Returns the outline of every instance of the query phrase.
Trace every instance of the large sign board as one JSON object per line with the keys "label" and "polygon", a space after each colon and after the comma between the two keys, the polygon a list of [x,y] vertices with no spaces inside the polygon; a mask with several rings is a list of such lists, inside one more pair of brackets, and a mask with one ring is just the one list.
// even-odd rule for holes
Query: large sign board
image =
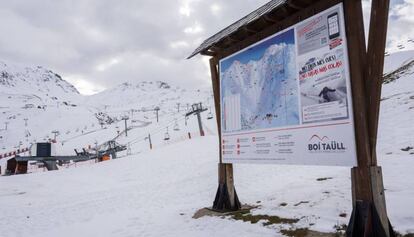
{"label": "large sign board", "polygon": [[356,166],[356,151],[348,55],[342,2],[289,28],[277,33],[234,54],[220,60],[221,115],[222,155],[223,163],[261,163]]}

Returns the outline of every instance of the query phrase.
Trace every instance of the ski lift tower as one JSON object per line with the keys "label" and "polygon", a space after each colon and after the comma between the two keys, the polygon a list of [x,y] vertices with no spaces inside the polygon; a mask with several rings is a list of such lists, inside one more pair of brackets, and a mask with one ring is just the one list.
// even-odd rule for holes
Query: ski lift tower
{"label": "ski lift tower", "polygon": [[205,111],[207,110],[207,108],[203,108],[201,101],[200,103],[196,103],[191,106],[191,111],[187,113],[186,112],[186,117],[192,115],[192,114],[197,115],[198,123],[200,132],[200,136],[204,136],[204,131],[202,125],[201,116],[200,114]]}
{"label": "ski lift tower", "polygon": [[127,124],[127,120],[129,120],[129,117],[128,116],[124,116],[123,115],[122,120],[124,120],[125,124],[125,135],[127,138],[127,131],[128,129]]}
{"label": "ski lift tower", "polygon": [[160,107],[158,106],[157,105],[154,109],[154,111],[156,112],[157,124],[159,121],[159,113]]}
{"label": "ski lift tower", "polygon": [[56,141],[57,136],[59,135],[59,131],[57,130],[53,130],[52,132],[54,135],[54,139],[52,140]]}

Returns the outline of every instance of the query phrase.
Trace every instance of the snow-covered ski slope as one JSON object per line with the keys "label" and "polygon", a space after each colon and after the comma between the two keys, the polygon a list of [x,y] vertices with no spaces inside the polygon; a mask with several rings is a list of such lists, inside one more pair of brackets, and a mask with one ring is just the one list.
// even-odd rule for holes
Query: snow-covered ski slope
{"label": "snow-covered ski slope", "polygon": [[[189,117],[186,127],[184,115],[192,104],[202,102],[205,107],[210,108],[212,104],[211,93],[210,89],[197,89],[191,90],[174,86],[158,81],[144,81],[132,83],[124,83],[114,88],[92,96],[81,96],[73,86],[60,78],[60,76],[49,70],[40,67],[32,68],[3,63],[0,64],[0,155],[8,154],[23,148],[28,148],[32,143],[54,139],[53,131],[58,132],[56,148],[56,154],[65,155],[74,155],[74,149],[80,150],[86,147],[99,145],[118,136],[125,128],[123,117],[127,115],[129,119],[127,124],[135,138],[122,141],[126,143],[141,143],[150,132],[154,145],[164,141],[162,137],[167,131],[167,127],[172,138],[187,136],[187,132],[196,132],[198,128],[194,117]],[[159,123],[156,123],[154,107],[159,107]],[[0,159],[0,166],[4,165],[7,159]],[[181,131],[173,131],[177,124]],[[117,140],[123,140],[121,135]]]}
{"label": "snow-covered ski slope", "polygon": [[[129,131],[128,137],[120,136],[117,141],[125,144],[130,142],[131,155],[115,160],[51,172],[41,172],[24,175],[0,177],[0,236],[213,236],[282,236],[281,230],[304,228],[325,232],[334,232],[336,227],[348,223],[351,207],[350,168],[264,165],[234,165],[235,184],[241,202],[260,206],[251,212],[255,215],[261,214],[299,219],[298,223],[263,226],[263,221],[254,224],[234,220],[229,217],[204,217],[193,220],[192,215],[200,208],[211,206],[217,187],[217,168],[218,146],[215,119],[206,120],[207,111],[202,117],[207,133],[206,137],[194,137],[190,140],[185,137],[188,130],[197,135],[196,117],[191,117],[186,128],[181,112],[177,113],[175,92],[170,92],[164,105],[166,110],[157,126],[154,112],[135,112],[133,116],[138,125]],[[412,171],[414,164],[414,130],[414,76],[411,72],[414,68],[410,68],[398,73],[399,78],[383,85],[379,132],[378,151],[379,163],[383,168],[388,214],[395,229],[401,233],[414,233],[414,175]],[[108,138],[117,136],[117,125],[122,131],[123,121],[105,125],[107,129],[101,129],[84,135],[80,133],[72,134],[71,123],[77,124],[80,119],[75,119],[66,122],[71,133],[58,139],[67,141],[56,152],[70,152],[72,146],[82,147],[97,140],[101,142]],[[111,106],[107,96],[98,100],[89,99],[81,104],[88,109],[93,108],[117,118],[132,108],[155,106],[149,102],[140,105],[139,93],[130,93],[137,98],[130,101],[131,105],[123,104],[120,95],[116,100],[117,106]],[[409,62],[407,52],[393,54],[386,58],[386,72],[390,73]],[[191,100],[207,101],[210,93],[193,91],[181,98]],[[148,132],[153,132],[154,149],[149,151],[147,142],[144,138]],[[168,142],[163,140],[167,125],[172,139]],[[154,99],[158,99],[157,104],[161,104],[161,96],[154,96],[160,91],[153,89]],[[181,130],[173,131],[176,117]],[[122,86],[110,93],[116,95]],[[394,66],[388,68],[390,57]]]}

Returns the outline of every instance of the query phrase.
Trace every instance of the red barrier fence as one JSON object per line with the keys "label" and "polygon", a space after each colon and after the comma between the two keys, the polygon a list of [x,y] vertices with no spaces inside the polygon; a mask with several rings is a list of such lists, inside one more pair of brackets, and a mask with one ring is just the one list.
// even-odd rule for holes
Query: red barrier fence
{"label": "red barrier fence", "polygon": [[0,154],[0,159],[14,156],[19,154],[24,153],[30,150],[28,149],[30,148],[22,148],[24,149],[19,149],[15,151],[9,152],[3,153],[5,154]]}

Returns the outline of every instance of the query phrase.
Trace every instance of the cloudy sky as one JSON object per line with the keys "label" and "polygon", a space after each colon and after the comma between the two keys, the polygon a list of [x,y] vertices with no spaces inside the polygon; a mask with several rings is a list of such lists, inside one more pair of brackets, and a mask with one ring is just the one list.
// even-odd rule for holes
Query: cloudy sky
{"label": "cloudy sky", "polygon": [[[97,0],[17,0],[7,1],[3,0],[0,9],[0,60],[27,65],[41,65],[53,70],[75,85],[81,93],[88,94],[95,93],[126,81],[153,80],[160,80],[187,87],[208,86],[210,83],[207,59],[199,56],[190,60],[185,59],[203,40],[267,2],[267,0]],[[392,5],[390,15],[388,45],[390,49],[414,36],[414,0],[391,0]],[[364,0],[364,8],[368,10],[369,2]]]}

